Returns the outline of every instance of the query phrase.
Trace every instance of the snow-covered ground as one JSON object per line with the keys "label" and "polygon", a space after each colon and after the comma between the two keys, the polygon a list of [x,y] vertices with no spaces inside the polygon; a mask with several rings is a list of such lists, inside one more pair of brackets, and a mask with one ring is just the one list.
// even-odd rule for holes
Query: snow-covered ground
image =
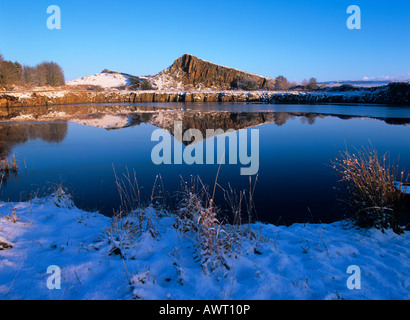
{"label": "snow-covered ground", "polygon": [[127,86],[131,85],[130,76],[119,73],[113,72],[108,73],[101,73],[76,79],[66,82],[66,85],[72,86],[81,85],[89,85],[100,86],[103,88],[113,88],[118,87]]}
{"label": "snow-covered ground", "polygon": [[180,75],[181,77],[181,74],[174,75],[170,75],[170,73],[168,69],[167,69],[154,76],[150,78],[152,85],[156,88],[161,91],[184,91],[184,86],[182,82],[174,80],[179,77],[177,76]]}
{"label": "snow-covered ground", "polygon": [[[295,224],[289,227],[257,223],[251,225],[253,237],[249,239],[249,232],[238,232],[237,244],[234,250],[225,255],[225,265],[220,265],[213,269],[202,268],[200,256],[203,252],[193,231],[185,231],[175,226],[177,220],[175,215],[148,208],[119,220],[114,220],[96,213],[86,212],[76,208],[67,195],[60,190],[50,197],[22,203],[0,203],[0,299],[410,299],[410,232],[400,235],[387,231],[358,229],[346,222],[327,224]],[[360,289],[348,289],[347,284],[352,275],[346,272],[351,264],[360,268]],[[57,286],[55,269],[47,271],[50,265],[61,269],[61,289],[49,289],[46,283]]]}

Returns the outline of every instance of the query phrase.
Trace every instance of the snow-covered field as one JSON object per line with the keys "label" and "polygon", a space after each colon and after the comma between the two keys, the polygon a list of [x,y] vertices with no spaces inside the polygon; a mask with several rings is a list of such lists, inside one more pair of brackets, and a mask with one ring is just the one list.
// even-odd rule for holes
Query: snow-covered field
{"label": "snow-covered field", "polygon": [[[86,212],[76,208],[67,195],[60,190],[50,197],[22,203],[0,203],[0,299],[410,299],[410,232],[400,235],[387,231],[358,229],[346,222],[327,224],[295,224],[289,227],[255,223],[251,225],[252,233],[247,232],[247,225],[239,232],[235,249],[225,256],[225,263],[213,268],[202,268],[200,255],[204,253],[193,231],[185,231],[175,227],[177,216],[149,208],[116,221],[96,213]],[[360,268],[360,289],[348,289],[347,284],[351,275],[346,271],[351,264]],[[55,269],[47,271],[49,266],[58,266],[61,271],[61,289],[49,289],[47,284],[57,285]]]}

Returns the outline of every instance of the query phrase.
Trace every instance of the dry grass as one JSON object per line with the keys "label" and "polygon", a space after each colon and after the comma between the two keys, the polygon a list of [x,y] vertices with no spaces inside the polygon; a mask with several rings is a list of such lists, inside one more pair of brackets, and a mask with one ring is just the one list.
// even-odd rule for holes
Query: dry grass
{"label": "dry grass", "polygon": [[358,154],[351,154],[349,151],[339,152],[341,156],[332,163],[333,167],[340,176],[347,192],[347,198],[346,203],[354,210],[354,214],[353,218],[358,225],[362,227],[374,227],[382,229],[392,229],[397,233],[403,232],[399,225],[400,212],[404,199],[404,195],[400,190],[402,185],[408,181],[409,176],[405,175],[404,171],[400,171],[398,165],[393,165],[388,154],[381,156],[372,148],[364,149],[356,150]]}
{"label": "dry grass", "polygon": [[[182,180],[183,189],[180,199],[177,211],[178,217],[176,226],[179,231],[186,232],[194,232],[198,244],[197,257],[200,261],[204,272],[211,271],[221,266],[229,270],[231,267],[228,262],[228,258],[241,248],[241,244],[243,236],[248,236],[251,240],[254,235],[251,229],[252,214],[255,210],[253,201],[256,179],[253,185],[250,179],[250,185],[249,192],[243,191],[237,192],[229,185],[226,191],[218,184],[216,180],[211,194],[209,186],[204,185],[199,177],[195,178],[191,176],[190,183]],[[216,191],[216,187],[220,188],[224,194],[225,199],[232,214],[234,223],[233,225],[226,224],[217,217],[224,216],[221,208],[215,205],[214,199]],[[245,215],[248,220],[248,225],[243,227],[242,223]]]}
{"label": "dry grass", "polygon": [[[195,240],[196,246],[196,258],[200,263],[205,273],[210,272],[222,266],[227,270],[231,269],[227,260],[241,247],[241,239],[247,234],[251,240],[253,234],[251,230],[252,214],[255,210],[253,199],[256,181],[250,181],[249,191],[242,191],[238,193],[229,186],[229,190],[224,190],[217,182],[217,177],[212,190],[202,182],[200,178],[191,176],[190,181],[186,182],[181,177],[182,189],[177,195],[177,206],[175,210],[170,209],[169,200],[165,195],[162,179],[159,175],[155,179],[149,201],[146,205],[141,205],[141,195],[135,171],[131,175],[128,169],[120,179],[117,175],[114,168],[115,179],[121,202],[119,210],[113,217],[111,227],[104,231],[104,237],[110,245],[109,254],[117,254],[126,259],[128,250],[143,234],[150,233],[153,238],[159,236],[155,224],[155,216],[175,212],[177,216],[176,222],[174,226],[178,231]],[[218,220],[226,213],[213,203],[217,187],[222,190],[234,217],[235,224],[232,226]],[[246,219],[249,225],[241,225]]]}
{"label": "dry grass", "polygon": [[[158,236],[158,232],[155,227],[153,219],[148,208],[142,206],[140,189],[135,170],[131,176],[128,167],[121,179],[117,175],[113,165],[115,180],[120,199],[120,207],[114,214],[111,220],[111,226],[105,229],[102,235],[102,239],[108,241],[110,247],[109,254],[119,255],[123,258],[127,258],[127,250],[133,246],[140,236],[147,232],[153,237]],[[151,206],[159,198],[154,194],[158,187],[157,178],[155,181],[151,197]]]}
{"label": "dry grass", "polygon": [[214,270],[220,266],[224,266],[230,270],[226,257],[232,252],[232,248],[234,244],[234,239],[221,222],[216,218],[220,213],[220,209],[214,205],[213,195],[211,196],[208,187],[203,184],[199,177],[195,178],[191,177],[190,185],[184,181],[182,194],[177,211],[178,217],[177,228],[183,232],[194,232],[198,245],[197,252],[197,256],[205,273]]}
{"label": "dry grass", "polygon": [[17,163],[15,157],[14,153],[10,158],[4,157],[6,158],[0,159],[0,172],[7,174],[11,173],[16,174],[17,174],[18,168]]}
{"label": "dry grass", "polygon": [[247,220],[247,234],[251,239],[254,235],[251,228],[252,219],[257,216],[256,211],[256,207],[254,201],[254,194],[258,178],[258,175],[256,175],[255,179],[252,183],[252,179],[253,178],[249,177],[249,191],[243,190],[238,193],[237,191],[233,189],[229,183],[227,189],[223,189],[224,197],[227,204],[233,216],[233,220],[232,225],[238,229],[238,231],[243,231],[243,229],[237,227],[242,227],[243,221]]}

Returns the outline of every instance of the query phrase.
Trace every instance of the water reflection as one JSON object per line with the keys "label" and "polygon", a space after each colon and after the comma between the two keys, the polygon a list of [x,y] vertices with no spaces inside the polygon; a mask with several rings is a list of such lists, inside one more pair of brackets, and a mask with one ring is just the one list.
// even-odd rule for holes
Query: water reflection
{"label": "water reflection", "polygon": [[[109,216],[118,206],[118,193],[114,184],[113,163],[119,176],[127,168],[135,170],[141,186],[149,196],[156,175],[161,173],[166,188],[172,192],[180,187],[180,175],[187,181],[191,174],[201,176],[206,184],[213,185],[218,165],[185,165],[155,166],[150,159],[151,150],[156,143],[151,141],[151,134],[158,127],[174,134],[174,121],[182,121],[182,130],[199,129],[205,138],[207,129],[238,130],[257,127],[260,131],[260,173],[255,195],[259,220],[271,222],[317,221],[329,222],[344,215],[336,200],[338,183],[333,171],[327,165],[346,144],[358,147],[371,143],[382,153],[390,151],[394,160],[400,155],[400,165],[410,169],[410,130],[410,108],[401,108],[333,106],[233,105],[187,104],[167,105],[156,104],[152,105],[109,105],[20,108],[9,108],[0,112],[4,121],[0,123],[0,154],[4,156],[16,153],[17,160],[26,161],[28,168],[3,184],[0,192],[1,200],[24,201],[28,194],[55,183],[61,183],[68,188],[80,208],[99,211]],[[219,179],[222,186],[229,184],[238,191],[249,187],[248,177],[239,176],[239,167],[227,165],[221,169]],[[178,141],[187,146],[189,142]]]}
{"label": "water reflection", "polygon": [[63,141],[67,134],[68,127],[66,122],[48,122],[46,123],[24,123],[4,124],[0,124],[0,157],[8,156],[15,145],[25,143],[31,140],[40,139],[46,142],[53,143],[58,143]]}
{"label": "water reflection", "polygon": [[[45,107],[24,109],[24,115],[20,114],[16,115],[16,110],[12,111],[13,115],[8,122],[0,123],[0,157],[8,156],[15,145],[25,143],[31,140],[40,139],[46,142],[55,143],[63,142],[67,134],[67,121],[112,130],[116,130],[140,125],[146,123],[165,130],[174,135],[174,122],[179,120],[182,124],[182,132],[191,129],[198,129],[205,138],[207,129],[238,130],[249,128],[268,123],[273,123],[278,126],[284,125],[288,120],[300,118],[303,123],[313,125],[317,118],[322,118],[326,115],[300,112],[295,113],[285,112],[231,112],[227,111],[219,112],[159,108],[153,107],[119,106],[84,106],[80,107],[68,106],[59,106],[55,107]],[[31,112],[32,121],[15,122],[25,116],[27,111]],[[179,141],[187,146],[192,142]],[[343,115],[339,117],[347,119]]]}

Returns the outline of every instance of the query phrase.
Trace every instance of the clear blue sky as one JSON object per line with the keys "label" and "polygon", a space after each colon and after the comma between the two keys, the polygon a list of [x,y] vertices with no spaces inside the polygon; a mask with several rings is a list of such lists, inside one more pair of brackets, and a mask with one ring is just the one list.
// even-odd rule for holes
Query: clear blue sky
{"label": "clear blue sky", "polygon": [[[104,0],[94,1],[60,0],[0,1],[0,51],[7,60],[16,60],[23,64],[34,65],[43,61],[55,61],[63,67],[67,80],[100,72],[103,68],[139,75],[155,74],[172,64],[175,59],[185,53],[190,53],[208,61],[267,76],[274,77],[281,74],[292,80],[299,81],[314,76],[320,81],[331,80],[354,80],[369,77],[410,73],[410,0],[391,1],[369,0],[332,0],[308,1],[304,0],[258,1],[225,0],[121,1]],[[362,30],[349,30],[346,26],[347,15],[346,10],[351,3],[360,6],[362,17]],[[48,30],[46,26],[48,16],[46,12],[48,5],[57,5],[61,8],[62,20],[62,30]]]}

